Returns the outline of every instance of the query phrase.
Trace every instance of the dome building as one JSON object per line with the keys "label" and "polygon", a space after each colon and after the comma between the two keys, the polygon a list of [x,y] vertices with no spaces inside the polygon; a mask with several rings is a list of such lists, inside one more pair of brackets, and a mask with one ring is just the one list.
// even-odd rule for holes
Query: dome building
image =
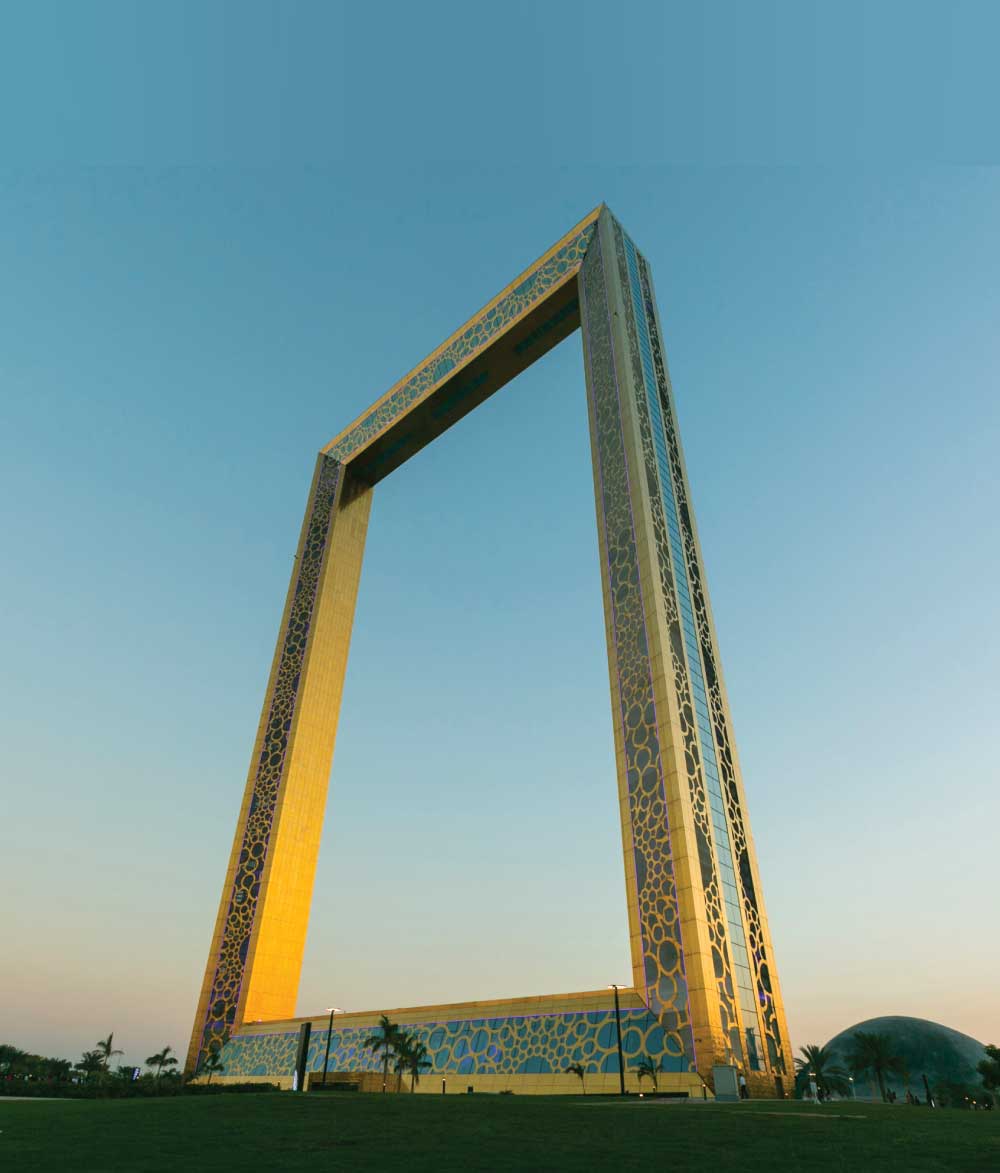
{"label": "dome building", "polygon": [[[836,1035],[827,1045],[842,1065],[849,1068],[847,1057],[854,1048],[853,1037],[857,1032],[887,1035],[891,1041],[893,1050],[904,1062],[903,1074],[887,1076],[887,1086],[903,1100],[907,1088],[922,1099],[925,1095],[924,1076],[932,1089],[939,1085],[961,1085],[969,1087],[982,1087],[981,1078],[976,1069],[978,1062],[987,1057],[983,1044],[965,1034],[931,1021],[905,1016],[884,1016],[857,1023]],[[858,1078],[855,1085],[857,1097],[863,1099],[879,1098],[869,1079]]]}

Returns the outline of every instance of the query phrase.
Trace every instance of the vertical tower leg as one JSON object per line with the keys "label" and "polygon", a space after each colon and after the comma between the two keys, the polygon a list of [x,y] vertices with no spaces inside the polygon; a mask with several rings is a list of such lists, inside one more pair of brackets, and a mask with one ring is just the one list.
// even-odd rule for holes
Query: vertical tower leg
{"label": "vertical tower leg", "polygon": [[759,1074],[759,1086],[784,1071],[788,1044],[773,965],[762,962],[769,946],[741,785],[736,767],[716,648],[647,264],[605,208],[579,274],[581,308],[601,553],[634,985],[687,1060],[706,1077],[714,1064],[734,1063]]}
{"label": "vertical tower leg", "polygon": [[723,887],[728,910],[737,902],[742,916],[746,948],[734,944],[736,982],[747,1055],[748,1081],[756,1094],[772,1095],[778,1086],[787,1090],[793,1070],[792,1052],[752,836],[713,618],[708,594],[683,453],[680,444],[672,393],[649,265],[637,255],[635,268],[640,284],[660,402],[665,444],[669,455],[673,495],[676,502],[680,547],[688,572],[692,617],[696,630],[696,642],[704,668],[704,685],[714,739],[714,752],[729,831],[734,879]]}
{"label": "vertical tower leg", "polygon": [[579,282],[608,652],[634,986],[664,1029],[667,1050],[677,1060],[677,1070],[689,1071],[697,1059],[684,946],[690,943],[682,937],[677,851],[684,852],[683,834],[677,834],[668,812],[675,768],[674,733],[663,695],[657,698],[656,675],[662,672],[664,651],[654,609],[652,630],[646,553],[648,513],[637,484],[631,377],[618,324],[620,299],[609,245],[610,217],[604,212],[582,267]]}
{"label": "vertical tower leg", "polygon": [[358,482],[338,460],[321,454],[318,458],[264,702],[187,1057],[186,1070],[195,1070],[203,1053],[221,1042],[228,1031],[243,1021],[280,1019],[294,1014],[333,751],[371,501],[371,488]]}

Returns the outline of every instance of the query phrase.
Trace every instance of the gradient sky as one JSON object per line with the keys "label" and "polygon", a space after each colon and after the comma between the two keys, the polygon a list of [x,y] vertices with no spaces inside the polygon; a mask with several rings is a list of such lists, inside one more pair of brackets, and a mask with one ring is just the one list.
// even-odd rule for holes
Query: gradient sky
{"label": "gradient sky", "polygon": [[[166,1044],[185,1049],[316,450],[603,198],[652,263],[781,979],[795,1047],[877,1014],[914,1014],[999,1042],[996,855],[1000,821],[997,551],[1000,335],[1000,174],[990,81],[999,22],[991,5],[622,5],[549,3],[483,7],[104,3],[7,5],[0,75],[4,169],[0,182],[0,398],[3,414],[2,737],[0,1037],[32,1050],[75,1056],[111,1029],[133,1062]],[[300,1013],[599,988],[630,973],[581,349],[577,334],[378,487],[375,497],[299,1004]]]}

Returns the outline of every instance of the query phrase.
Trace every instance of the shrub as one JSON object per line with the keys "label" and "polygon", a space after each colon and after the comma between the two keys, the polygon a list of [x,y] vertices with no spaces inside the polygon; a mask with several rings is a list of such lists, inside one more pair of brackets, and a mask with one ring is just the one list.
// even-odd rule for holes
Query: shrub
{"label": "shrub", "polygon": [[281,1090],[278,1085],[271,1083],[186,1084],[177,1078],[158,1081],[152,1077],[144,1077],[134,1081],[112,1079],[75,1083],[64,1081],[29,1080],[9,1077],[0,1081],[0,1096],[73,1098],[80,1099],[141,1098],[163,1096],[275,1093]]}

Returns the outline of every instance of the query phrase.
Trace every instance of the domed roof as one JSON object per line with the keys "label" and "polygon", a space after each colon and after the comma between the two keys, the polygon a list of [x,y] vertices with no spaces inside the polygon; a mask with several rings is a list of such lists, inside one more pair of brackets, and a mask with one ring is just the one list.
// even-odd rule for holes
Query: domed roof
{"label": "domed roof", "polygon": [[[982,1080],[976,1069],[977,1062],[986,1057],[983,1044],[965,1034],[931,1021],[905,1016],[885,1016],[860,1022],[839,1033],[827,1044],[843,1061],[854,1048],[853,1035],[858,1031],[889,1036],[895,1052],[904,1062],[908,1076],[896,1076],[887,1081],[891,1088],[901,1095],[907,1085],[921,1096],[924,1074],[932,1088],[939,1083],[978,1086]],[[864,1094],[859,1080],[858,1095]]]}

